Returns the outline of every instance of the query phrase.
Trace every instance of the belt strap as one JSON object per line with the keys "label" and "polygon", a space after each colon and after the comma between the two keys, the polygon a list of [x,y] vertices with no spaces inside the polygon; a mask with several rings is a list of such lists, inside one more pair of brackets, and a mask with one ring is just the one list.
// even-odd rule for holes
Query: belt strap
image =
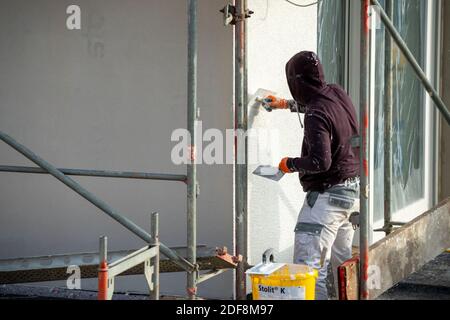
{"label": "belt strap", "polygon": [[326,192],[331,194],[345,196],[353,198],[359,198],[360,194],[360,189],[356,187],[340,186],[335,186],[325,191]]}

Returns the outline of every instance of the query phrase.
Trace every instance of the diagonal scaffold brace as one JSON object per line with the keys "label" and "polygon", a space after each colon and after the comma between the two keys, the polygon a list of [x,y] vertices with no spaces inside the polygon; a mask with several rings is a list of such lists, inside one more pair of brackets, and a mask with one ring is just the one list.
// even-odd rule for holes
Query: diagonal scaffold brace
{"label": "diagonal scaffold brace", "polygon": [[[4,132],[0,131],[0,139],[34,163],[46,171],[81,196],[94,205],[127,229],[143,240],[147,243],[153,243],[153,239],[151,235],[132,221],[110,206],[87,190],[74,180],[64,174],[54,166],[34,153],[29,149],[15,140]],[[160,242],[160,251],[175,263],[188,272],[193,272],[196,268],[184,258],[178,255],[172,250]]]}

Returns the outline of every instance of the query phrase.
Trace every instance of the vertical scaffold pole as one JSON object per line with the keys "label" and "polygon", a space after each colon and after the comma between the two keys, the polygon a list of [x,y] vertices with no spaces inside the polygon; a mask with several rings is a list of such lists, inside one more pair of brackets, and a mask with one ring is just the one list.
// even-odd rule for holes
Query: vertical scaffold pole
{"label": "vertical scaffold pole", "polygon": [[370,63],[369,48],[370,35],[369,16],[370,0],[361,0],[361,68],[360,72],[361,76],[360,85],[360,133],[361,137],[360,152],[360,159],[361,163],[360,167],[361,177],[360,204],[360,270],[359,274],[360,294],[360,299],[365,300],[369,298],[369,294],[367,286],[369,262],[368,250],[369,248],[369,160],[369,138],[370,134],[369,127],[370,116],[369,107],[369,80],[370,76],[369,61]]}
{"label": "vertical scaffold pole", "polygon": [[236,271],[236,300],[246,300],[246,282],[245,267],[247,259],[247,216],[248,212],[247,207],[247,141],[240,141],[245,138],[245,133],[247,130],[247,111],[246,72],[246,22],[247,4],[245,0],[235,0],[236,14],[237,18],[235,28],[235,124],[235,128],[237,137],[235,161],[235,256],[242,256],[242,260],[238,264]]}
{"label": "vertical scaffold pole", "polygon": [[[392,44],[391,37],[387,30],[385,32],[385,81],[384,104],[384,227],[384,231],[388,236],[392,231],[393,229],[391,213],[391,193],[392,161],[392,129],[393,105],[392,101],[393,93],[393,83],[392,79],[393,74],[392,57]],[[392,19],[393,9],[392,0],[386,0],[385,3],[387,13]]]}
{"label": "vertical scaffold pole", "polygon": [[159,300],[159,286],[160,288],[159,282],[160,272],[159,263],[160,259],[159,248],[159,214],[155,212],[151,216],[151,235],[154,241],[152,244],[153,246],[157,247],[157,252],[156,256],[152,259],[153,263],[152,264],[154,268],[152,276],[153,289],[150,298],[153,300]]}
{"label": "vertical scaffold pole", "polygon": [[[188,261],[196,266],[196,224],[197,202],[197,186],[196,146],[197,132],[196,127],[196,123],[198,119],[197,94],[197,67],[198,45],[198,37],[197,14],[198,4],[197,0],[188,0],[188,66],[187,71],[188,87],[187,124],[190,135],[190,162],[187,166],[187,249]],[[195,299],[197,291],[197,270],[187,273],[187,291],[189,299]]]}
{"label": "vertical scaffold pole", "polygon": [[102,236],[99,241],[99,258],[98,281],[98,300],[108,300],[108,274],[107,251],[107,236]]}

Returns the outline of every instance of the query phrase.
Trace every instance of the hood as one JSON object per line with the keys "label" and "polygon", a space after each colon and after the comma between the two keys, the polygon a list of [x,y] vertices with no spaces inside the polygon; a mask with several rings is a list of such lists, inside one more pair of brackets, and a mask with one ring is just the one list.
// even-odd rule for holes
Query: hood
{"label": "hood", "polygon": [[286,66],[286,75],[291,94],[297,102],[303,105],[307,105],[312,96],[316,95],[318,93],[327,85],[325,80],[323,67],[318,57],[314,52],[307,51],[303,51],[293,56]]}

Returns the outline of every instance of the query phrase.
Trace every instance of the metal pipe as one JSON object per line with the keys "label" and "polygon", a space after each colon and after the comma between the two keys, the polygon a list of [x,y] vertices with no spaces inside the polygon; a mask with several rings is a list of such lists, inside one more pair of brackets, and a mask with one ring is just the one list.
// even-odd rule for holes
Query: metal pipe
{"label": "metal pipe", "polygon": [[[151,243],[153,240],[151,236],[143,229],[104,202],[79,184],[71,178],[65,175],[50,163],[40,157],[8,135],[0,131],[0,139],[34,163],[46,171],[60,181],[108,215],[147,243]],[[178,255],[172,250],[164,245],[160,243],[161,252],[185,270],[193,270],[194,266],[182,257]]]}
{"label": "metal pipe", "polygon": [[[196,266],[196,237],[197,193],[197,182],[196,149],[197,133],[196,126],[198,118],[197,93],[197,78],[198,34],[197,18],[198,0],[188,0],[188,60],[187,79],[188,85],[187,124],[190,135],[190,162],[187,166],[187,234],[188,261],[193,265]],[[196,270],[187,274],[187,292],[190,299],[196,299],[198,271]]]}
{"label": "metal pipe", "polygon": [[369,106],[369,95],[370,73],[369,64],[370,60],[369,51],[370,32],[369,23],[369,8],[370,0],[361,0],[361,66],[360,75],[361,73],[360,86],[360,132],[361,136],[360,155],[361,188],[360,193],[360,264],[359,271],[360,295],[360,299],[365,300],[369,299],[368,285],[367,287],[369,259],[368,253],[369,245],[369,153],[369,121],[370,117]]}
{"label": "metal pipe", "polygon": [[[385,31],[385,53],[384,74],[385,78],[384,107],[384,226],[383,228],[387,236],[393,231],[393,226],[391,223],[391,200],[392,188],[391,184],[392,170],[392,129],[393,107],[392,99],[393,95],[393,76],[392,53],[392,45],[391,38],[387,31]],[[393,17],[393,7],[392,0],[385,0],[386,11],[389,17]]]}
{"label": "metal pipe", "polygon": [[403,222],[399,222],[391,221],[391,225],[394,226],[403,226],[407,224],[408,223]]}
{"label": "metal pipe", "polygon": [[198,283],[201,283],[208,280],[213,278],[229,270],[225,269],[214,269],[212,270],[207,272],[199,276]]}
{"label": "metal pipe", "polygon": [[153,290],[151,291],[150,298],[154,300],[159,300],[159,286],[160,288],[159,281],[160,274],[159,261],[159,213],[152,213],[151,218],[151,235],[153,239],[152,245],[157,248],[157,252],[156,257],[152,258],[153,264],[154,269],[153,270],[152,276]]}
{"label": "metal pipe", "polygon": [[409,63],[430,96],[446,121],[450,126],[450,112],[445,104],[429,80],[405,42],[397,31],[395,27],[390,19],[385,12],[380,4],[377,0],[371,0],[371,2],[375,7],[376,5],[382,21],[395,42],[403,54],[405,58]]}
{"label": "metal pipe", "polygon": [[108,253],[107,248],[107,238],[106,236],[102,236],[99,240],[99,263],[106,262],[107,262]]}
{"label": "metal pipe", "polygon": [[100,237],[99,244],[99,258],[98,281],[98,300],[108,300],[108,288],[109,278],[108,274],[109,270],[107,259],[107,236],[102,236],[104,237]]}
{"label": "metal pipe", "polygon": [[[77,176],[100,177],[114,178],[133,179],[153,180],[168,181],[172,181],[185,182],[187,178],[186,175],[165,174],[155,173],[134,172],[122,171],[97,170],[85,169],[75,169],[59,168],[57,169],[66,175]],[[36,167],[18,166],[10,166],[0,165],[0,172],[12,172],[23,173],[44,174],[48,174],[48,172],[41,168]]]}
{"label": "metal pipe", "polygon": [[[246,14],[247,12],[246,1],[242,0],[235,0],[236,13],[237,17],[235,27],[235,124],[235,128],[237,136],[236,155],[235,160],[235,255],[244,257],[238,264],[236,271],[236,299],[241,300],[246,300],[246,282],[245,267],[247,259],[247,180],[247,140],[243,143],[239,140],[246,136],[240,133],[247,131],[246,90],[246,80]],[[240,146],[244,145],[243,151]]]}
{"label": "metal pipe", "polygon": [[[243,217],[244,224],[242,229],[243,231],[243,247],[241,250],[242,259],[241,262],[241,269],[240,271],[244,278],[245,278],[244,283],[246,283],[246,276],[245,272],[249,269],[248,264],[248,139],[246,135],[244,147],[246,160],[244,164],[243,183]],[[244,73],[243,96],[244,104],[243,102],[244,124],[243,128],[247,133],[248,129],[248,77],[248,34],[247,19],[251,17],[247,15],[247,11],[250,15],[252,12],[248,8],[248,1],[244,0],[245,19],[243,23],[244,27]]]}

